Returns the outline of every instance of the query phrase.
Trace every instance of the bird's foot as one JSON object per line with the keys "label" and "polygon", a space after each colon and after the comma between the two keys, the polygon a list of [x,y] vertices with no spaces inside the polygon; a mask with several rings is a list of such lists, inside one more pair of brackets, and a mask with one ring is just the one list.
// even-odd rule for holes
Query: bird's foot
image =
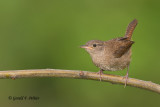
{"label": "bird's foot", "polygon": [[16,78],[15,74],[14,76],[11,77],[12,80],[15,80]]}
{"label": "bird's foot", "polygon": [[128,80],[128,73],[122,78],[125,79],[125,84],[124,89],[126,87]]}
{"label": "bird's foot", "polygon": [[101,75],[103,75],[103,70],[102,69],[96,73],[100,75],[100,82],[102,78]]}

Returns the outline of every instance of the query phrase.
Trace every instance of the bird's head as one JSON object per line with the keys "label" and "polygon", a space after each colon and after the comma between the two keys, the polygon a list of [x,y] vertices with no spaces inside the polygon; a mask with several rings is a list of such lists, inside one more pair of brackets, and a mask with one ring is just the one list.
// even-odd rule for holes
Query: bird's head
{"label": "bird's head", "polygon": [[93,54],[99,53],[103,50],[104,46],[103,47],[104,43],[105,42],[98,40],[92,40],[90,41],[89,41],[84,45],[81,46],[81,48],[85,48],[85,49],[88,53],[92,55]]}

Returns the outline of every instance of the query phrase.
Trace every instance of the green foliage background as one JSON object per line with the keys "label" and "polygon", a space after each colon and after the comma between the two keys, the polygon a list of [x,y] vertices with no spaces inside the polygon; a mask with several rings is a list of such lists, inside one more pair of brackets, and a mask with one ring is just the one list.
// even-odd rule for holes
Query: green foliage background
{"label": "green foliage background", "polygon": [[[160,84],[160,72],[159,68],[160,64],[159,58],[160,52],[160,7],[160,0],[51,0],[1,0],[0,3],[0,70],[36,69],[54,68],[55,69],[68,69],[92,71],[97,72],[99,69],[92,64],[90,56],[82,49],[78,47],[84,44],[89,40],[97,39],[100,40],[107,40],[124,35],[127,26],[135,17],[139,22],[133,35],[133,39],[135,43],[132,48],[133,52],[130,70],[130,77],[151,81]],[[0,82],[0,101],[0,105],[8,107],[11,106],[22,107],[20,106],[26,107],[30,106],[39,107],[49,106],[56,107],[123,107],[156,107],[160,106],[160,97],[158,94],[140,89],[129,87],[123,88],[123,85],[114,85],[107,83],[96,81],[59,78],[29,78],[24,79],[18,79],[14,80],[8,79],[1,79]],[[14,101],[8,100],[8,96],[39,96],[41,100],[35,101]],[[106,73],[125,76],[126,70],[122,71],[112,72],[104,72]]]}

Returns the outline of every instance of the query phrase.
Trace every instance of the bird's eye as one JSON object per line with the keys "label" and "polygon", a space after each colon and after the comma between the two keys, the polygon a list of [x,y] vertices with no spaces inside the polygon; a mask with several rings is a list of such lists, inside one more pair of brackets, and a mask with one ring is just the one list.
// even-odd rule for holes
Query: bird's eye
{"label": "bird's eye", "polygon": [[94,44],[93,43],[93,47],[96,47],[98,45]]}

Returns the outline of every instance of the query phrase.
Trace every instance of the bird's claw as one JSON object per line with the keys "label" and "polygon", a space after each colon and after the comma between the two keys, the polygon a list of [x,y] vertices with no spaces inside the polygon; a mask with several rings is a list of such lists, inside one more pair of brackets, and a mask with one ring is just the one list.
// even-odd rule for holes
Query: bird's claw
{"label": "bird's claw", "polygon": [[103,75],[103,70],[101,70],[98,72],[96,73],[100,75],[100,82],[102,78],[101,75]]}
{"label": "bird's claw", "polygon": [[125,79],[125,84],[124,89],[126,87],[128,80],[128,73],[122,78]]}

